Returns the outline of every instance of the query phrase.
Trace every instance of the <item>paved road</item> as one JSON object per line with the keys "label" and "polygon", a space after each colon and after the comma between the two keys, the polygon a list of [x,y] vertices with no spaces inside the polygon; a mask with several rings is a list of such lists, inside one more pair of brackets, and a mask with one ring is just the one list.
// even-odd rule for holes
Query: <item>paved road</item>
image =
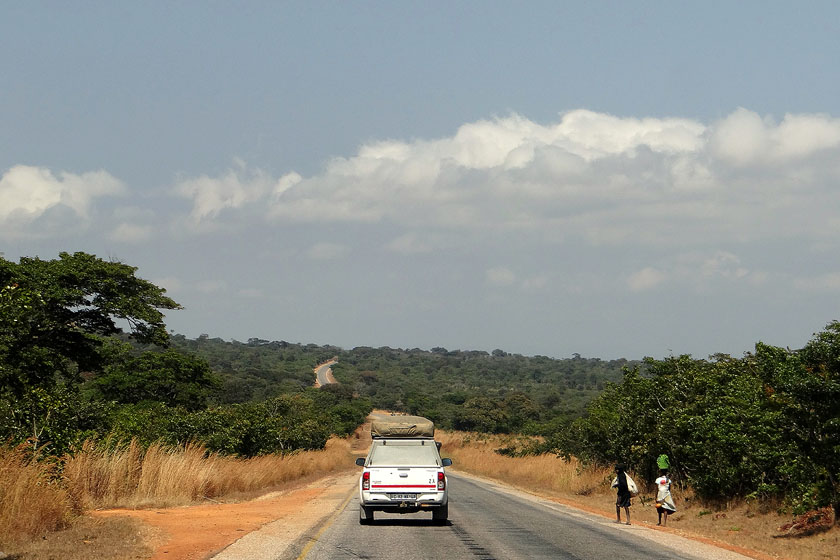
{"label": "paved road", "polygon": [[336,361],[330,361],[319,366],[316,370],[316,378],[319,385],[322,386],[332,383],[336,382],[332,375],[331,366],[338,362]]}
{"label": "paved road", "polygon": [[358,500],[354,497],[331,521],[327,528],[306,542],[299,542],[292,558],[311,560],[340,559],[460,560],[481,558],[503,560],[526,559],[566,559],[691,560],[710,559],[733,560],[747,557],[670,534],[636,526],[618,525],[605,518],[588,514],[479,480],[450,474],[450,522],[445,526],[434,526],[429,513],[391,515],[377,512],[374,524],[362,526],[358,522]]}

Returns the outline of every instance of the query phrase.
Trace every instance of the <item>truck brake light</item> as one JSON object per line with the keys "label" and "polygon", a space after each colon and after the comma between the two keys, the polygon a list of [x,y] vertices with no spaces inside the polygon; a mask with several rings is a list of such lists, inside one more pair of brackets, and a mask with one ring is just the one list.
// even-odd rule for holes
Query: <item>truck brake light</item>
{"label": "truck brake light", "polygon": [[438,475],[437,488],[440,491],[444,490],[446,485],[445,480],[445,474],[442,472],[438,472],[437,475]]}
{"label": "truck brake light", "polygon": [[370,472],[368,471],[364,471],[362,477],[362,489],[365,490],[370,490]]}

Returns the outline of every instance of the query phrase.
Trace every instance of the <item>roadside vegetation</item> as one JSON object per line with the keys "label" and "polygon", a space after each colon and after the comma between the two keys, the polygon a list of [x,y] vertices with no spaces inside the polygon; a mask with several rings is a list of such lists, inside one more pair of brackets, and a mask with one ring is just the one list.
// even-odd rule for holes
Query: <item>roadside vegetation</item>
{"label": "roadside vegetation", "polygon": [[674,478],[683,486],[691,487],[701,499],[716,502],[738,499],[779,502],[796,514],[824,507],[833,508],[835,520],[840,520],[840,323],[832,322],[798,351],[757,343],[755,352],[736,359],[722,354],[705,361],[682,356],[659,360],[647,359],[645,372],[635,368],[627,371],[621,384],[609,384],[603,393],[590,404],[586,415],[547,437],[543,449],[590,464],[608,466],[622,461],[648,479],[655,478],[657,457],[663,453],[670,456]]}
{"label": "roadside vegetation", "polygon": [[[352,468],[353,462],[348,438],[331,438],[322,450],[268,455],[246,458],[208,452],[206,448],[195,445],[172,447],[160,444],[143,447],[135,440],[120,446],[104,446],[87,440],[80,449],[49,461],[34,461],[26,448],[0,448],[0,549],[8,554],[22,553],[24,557],[39,557],[31,548],[46,534],[71,527],[81,513],[95,509],[120,508],[168,507],[213,502],[240,501],[278,490],[301,481]],[[100,528],[104,533],[115,529]]]}
{"label": "roadside vegetation", "polygon": [[[696,538],[706,539],[759,558],[782,558],[790,560],[836,559],[840,541],[840,527],[833,525],[830,507],[795,516],[780,500],[766,499],[761,500],[735,496],[717,501],[704,500],[689,486],[674,486],[673,491],[679,511],[668,519],[667,530]],[[549,452],[525,452],[542,446],[543,441],[528,436],[454,432],[439,432],[436,438],[442,442],[441,454],[454,460],[453,469],[495,480],[533,494],[613,519],[615,515],[615,490],[609,487],[615,474],[611,467],[582,463],[574,458],[564,460]],[[631,475],[640,486],[640,494],[632,500],[631,519],[634,524],[657,525],[657,513],[653,504],[656,491],[651,479],[640,472],[630,471]]]}
{"label": "roadside vegetation", "polygon": [[61,253],[57,259],[22,258],[17,264],[0,258],[0,522],[0,550],[10,542],[19,541],[68,525],[86,509],[105,506],[161,505],[246,493],[273,487],[289,478],[299,478],[331,451],[328,442],[332,436],[342,438],[352,433],[372,409],[369,400],[356,398],[349,387],[313,388],[313,367],[324,358],[326,349],[310,347],[291,351],[284,363],[295,370],[295,378],[243,399],[204,358],[172,344],[163,320],[163,311],[180,309],[179,304],[165,295],[165,290],[136,276],[136,268],[83,253]]}

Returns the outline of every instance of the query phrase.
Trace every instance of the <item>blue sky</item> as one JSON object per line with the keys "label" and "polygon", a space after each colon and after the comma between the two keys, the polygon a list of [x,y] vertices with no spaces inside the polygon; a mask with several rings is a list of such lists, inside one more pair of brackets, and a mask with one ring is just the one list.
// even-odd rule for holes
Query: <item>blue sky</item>
{"label": "blue sky", "polygon": [[835,3],[715,2],[451,2],[115,3],[0,2],[0,250],[7,259],[81,250],[137,266],[139,275],[161,285],[186,308],[167,317],[174,332],[245,340],[251,337],[322,344],[493,350],[564,357],[575,353],[602,358],[724,353],[739,355],[759,341],[797,348],[840,314],[840,186],[840,8]]}

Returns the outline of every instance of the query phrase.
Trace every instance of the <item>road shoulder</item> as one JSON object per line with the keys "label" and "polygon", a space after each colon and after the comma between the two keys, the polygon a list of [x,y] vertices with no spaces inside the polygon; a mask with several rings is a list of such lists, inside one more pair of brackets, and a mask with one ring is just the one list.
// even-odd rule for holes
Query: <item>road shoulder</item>
{"label": "road shoulder", "polygon": [[288,558],[293,557],[312,540],[316,539],[320,529],[335,512],[341,511],[354,494],[358,480],[358,473],[353,472],[321,479],[306,488],[319,490],[304,503],[298,503],[284,511],[277,519],[241,537],[217,554],[212,556],[213,560],[262,560],[270,558]]}
{"label": "road shoulder", "polygon": [[[776,560],[775,558],[757,551],[750,550],[671,528],[656,527],[645,523],[637,523],[632,525],[615,524],[615,530],[631,531],[643,538],[711,560]],[[559,498],[543,496],[530,491],[513,487],[499,481],[454,469],[451,474],[488,484],[502,492],[517,496],[578,517],[585,517],[597,523],[614,524],[614,517],[594,508],[588,508],[578,503],[573,503]]]}

